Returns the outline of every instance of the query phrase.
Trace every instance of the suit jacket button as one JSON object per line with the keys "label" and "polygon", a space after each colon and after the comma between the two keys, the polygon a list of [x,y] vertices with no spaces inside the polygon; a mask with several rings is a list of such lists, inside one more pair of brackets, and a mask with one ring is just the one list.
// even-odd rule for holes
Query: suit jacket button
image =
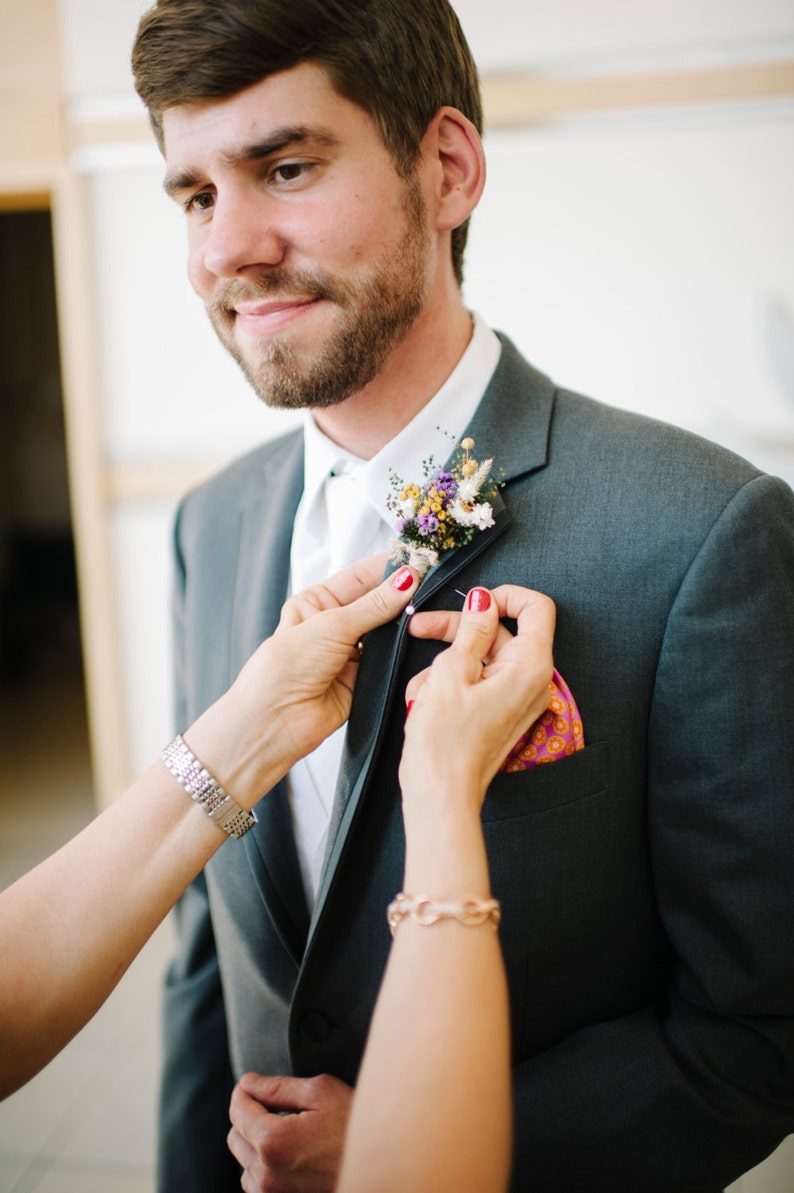
{"label": "suit jacket button", "polygon": [[317,1044],[324,1042],[330,1034],[332,1029],[331,1024],[325,1014],[317,1010],[309,1010],[302,1015],[299,1024],[299,1030],[302,1037],[310,1043]]}

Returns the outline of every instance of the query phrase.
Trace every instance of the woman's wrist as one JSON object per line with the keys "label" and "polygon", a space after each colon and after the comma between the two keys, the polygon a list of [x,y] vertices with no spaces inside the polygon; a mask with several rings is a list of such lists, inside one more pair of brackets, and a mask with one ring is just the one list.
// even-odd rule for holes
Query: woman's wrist
{"label": "woman's wrist", "polygon": [[234,801],[247,811],[252,809],[283,775],[287,768],[282,765],[277,744],[278,737],[266,717],[246,734],[245,725],[229,706],[230,696],[228,692],[198,718],[183,735],[186,744],[218,783]]}
{"label": "woman's wrist", "polygon": [[466,772],[457,776],[448,771],[438,778],[425,771],[421,782],[402,784],[402,805],[406,835],[424,839],[437,838],[443,843],[450,833],[481,837],[481,811],[483,799],[482,787]]}
{"label": "woman's wrist", "polygon": [[455,898],[473,895],[484,897],[490,893],[490,882],[487,858],[479,815],[463,803],[451,801],[444,806],[427,807],[418,812],[405,814],[406,854],[404,890],[434,898]]}

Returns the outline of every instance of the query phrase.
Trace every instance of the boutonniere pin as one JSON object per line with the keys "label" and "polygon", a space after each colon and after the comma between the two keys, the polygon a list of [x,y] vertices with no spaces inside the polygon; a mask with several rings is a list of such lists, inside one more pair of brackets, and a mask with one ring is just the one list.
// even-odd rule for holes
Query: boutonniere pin
{"label": "boutonniere pin", "polygon": [[468,544],[476,533],[494,525],[493,511],[490,502],[498,487],[491,474],[492,458],[480,463],[470,454],[475,445],[473,439],[467,437],[462,440],[455,453],[449,470],[438,468],[432,457],[423,462],[424,484],[408,483],[390,472],[391,492],[387,500],[388,508],[396,514],[395,531],[398,537],[390,541],[391,559],[396,564],[407,563],[419,573],[420,579],[438,563],[440,555],[445,551]]}

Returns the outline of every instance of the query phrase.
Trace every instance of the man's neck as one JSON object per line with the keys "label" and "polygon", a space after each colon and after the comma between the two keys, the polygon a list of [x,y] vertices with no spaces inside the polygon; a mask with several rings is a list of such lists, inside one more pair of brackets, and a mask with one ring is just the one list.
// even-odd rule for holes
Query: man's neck
{"label": "man's neck", "polygon": [[362,459],[370,459],[399,433],[434,396],[457,366],[471,339],[472,323],[470,315],[459,298],[443,320],[425,308],[402,343],[391,353],[378,376],[363,389],[339,405],[313,411],[314,420],[323,433],[342,448]]}

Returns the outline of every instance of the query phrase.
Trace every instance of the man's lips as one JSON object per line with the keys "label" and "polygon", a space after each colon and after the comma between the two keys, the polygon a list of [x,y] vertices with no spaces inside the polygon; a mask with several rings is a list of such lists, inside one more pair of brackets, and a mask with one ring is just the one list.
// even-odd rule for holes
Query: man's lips
{"label": "man's lips", "polygon": [[233,308],[237,324],[241,331],[250,335],[264,335],[281,330],[303,314],[320,300],[315,297],[287,299],[254,300],[235,304]]}

